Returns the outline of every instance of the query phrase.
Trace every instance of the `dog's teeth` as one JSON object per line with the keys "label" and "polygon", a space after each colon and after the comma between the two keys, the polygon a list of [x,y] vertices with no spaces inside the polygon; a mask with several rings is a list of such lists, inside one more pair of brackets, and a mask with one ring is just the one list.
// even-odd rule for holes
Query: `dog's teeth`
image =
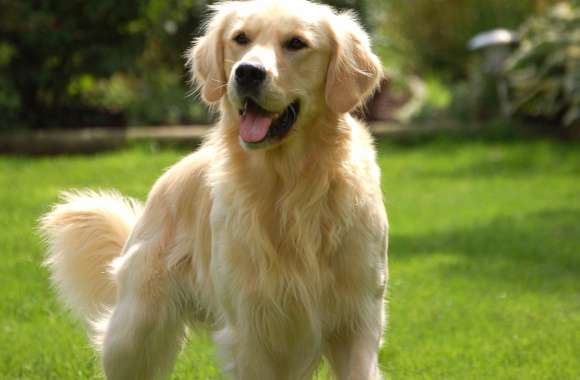
{"label": "dog's teeth", "polygon": [[245,115],[247,111],[248,105],[248,100],[245,100],[243,107],[243,109],[241,113],[243,114],[241,115]]}

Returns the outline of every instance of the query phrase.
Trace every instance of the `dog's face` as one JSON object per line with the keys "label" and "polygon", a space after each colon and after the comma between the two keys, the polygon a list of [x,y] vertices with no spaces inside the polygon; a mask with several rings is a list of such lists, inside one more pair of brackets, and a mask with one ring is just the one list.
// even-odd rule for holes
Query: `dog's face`
{"label": "dog's face", "polygon": [[207,25],[206,34],[197,41],[189,58],[203,99],[210,104],[223,99],[222,104],[236,115],[242,146],[252,149],[275,146],[284,141],[294,131],[315,124],[316,118],[326,112],[339,114],[348,112],[359,105],[373,90],[379,82],[382,73],[380,62],[370,49],[368,37],[350,13],[337,14],[329,7],[300,0],[287,1],[267,0],[222,3],[214,7],[215,13]]}

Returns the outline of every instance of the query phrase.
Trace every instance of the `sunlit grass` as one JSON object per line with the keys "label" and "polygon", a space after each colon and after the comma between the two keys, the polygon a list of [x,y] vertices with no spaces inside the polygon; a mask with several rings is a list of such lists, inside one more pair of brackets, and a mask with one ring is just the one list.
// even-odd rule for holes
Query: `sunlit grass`
{"label": "sunlit grass", "polygon": [[[379,144],[384,188],[391,223],[389,308],[390,322],[380,363],[391,379],[574,379],[580,377],[580,198],[580,145],[541,141],[499,141],[445,137],[412,145],[383,141]],[[143,146],[117,152],[88,156],[48,158],[0,158],[0,355],[0,379],[101,379],[98,359],[88,344],[82,327],[59,304],[48,284],[46,271],[41,266],[42,246],[34,231],[36,218],[56,200],[58,192],[67,188],[116,188],[129,195],[143,198],[162,170],[184,155],[185,151],[164,150],[154,153]],[[221,379],[209,334],[199,333],[190,336],[186,350],[180,357],[173,379]]]}

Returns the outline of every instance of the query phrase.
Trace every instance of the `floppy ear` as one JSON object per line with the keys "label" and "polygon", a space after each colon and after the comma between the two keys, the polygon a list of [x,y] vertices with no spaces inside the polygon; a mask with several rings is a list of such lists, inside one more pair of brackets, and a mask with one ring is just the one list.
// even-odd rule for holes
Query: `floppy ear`
{"label": "floppy ear", "polygon": [[382,66],[380,61],[371,49],[369,37],[357,21],[353,13],[345,12],[335,16],[330,25],[331,31],[332,55],[328,69],[327,76],[325,94],[327,104],[335,113],[346,113],[351,111],[362,103],[377,87],[382,77]]}
{"label": "floppy ear", "polygon": [[191,72],[193,81],[196,85],[204,101],[211,104],[216,102],[225,94],[226,88],[226,79],[224,69],[224,46],[223,35],[226,22],[230,13],[226,3],[211,7],[213,15],[209,21],[205,25],[205,34],[194,41],[193,45],[186,54],[187,58],[187,65]]}

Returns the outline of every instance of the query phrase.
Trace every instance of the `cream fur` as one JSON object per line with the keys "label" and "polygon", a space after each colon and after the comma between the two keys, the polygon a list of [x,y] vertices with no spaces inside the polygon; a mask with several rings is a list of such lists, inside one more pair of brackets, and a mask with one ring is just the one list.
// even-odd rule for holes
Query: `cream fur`
{"label": "cream fur", "polygon": [[[46,263],[64,301],[90,324],[94,342],[102,353],[105,372],[109,380],[154,379],[169,375],[183,340],[185,326],[204,322],[217,331],[215,338],[225,369],[232,378],[242,380],[291,380],[312,378],[323,356],[327,358],[337,379],[381,379],[377,355],[385,325],[383,301],[387,278],[387,223],[374,147],[367,129],[347,114],[375,89],[381,74],[380,62],[371,51],[368,38],[351,14],[337,14],[328,7],[299,0],[290,2],[256,0],[247,2],[218,4],[204,34],[190,51],[190,64],[204,100],[219,103],[221,118],[199,150],[170,168],[153,186],[144,208],[113,193],[77,192],[66,195],[63,202],[42,218],[41,226],[49,246]],[[257,61],[268,69],[268,80],[261,103],[272,109],[282,109],[297,97],[302,104],[300,115],[289,136],[280,142],[259,150],[248,150],[239,142],[239,99],[231,79],[234,68],[241,61]],[[279,47],[291,35],[299,35],[310,44],[307,50],[290,53]],[[243,49],[232,44],[231,35],[242,28],[252,37],[253,43]]]}

